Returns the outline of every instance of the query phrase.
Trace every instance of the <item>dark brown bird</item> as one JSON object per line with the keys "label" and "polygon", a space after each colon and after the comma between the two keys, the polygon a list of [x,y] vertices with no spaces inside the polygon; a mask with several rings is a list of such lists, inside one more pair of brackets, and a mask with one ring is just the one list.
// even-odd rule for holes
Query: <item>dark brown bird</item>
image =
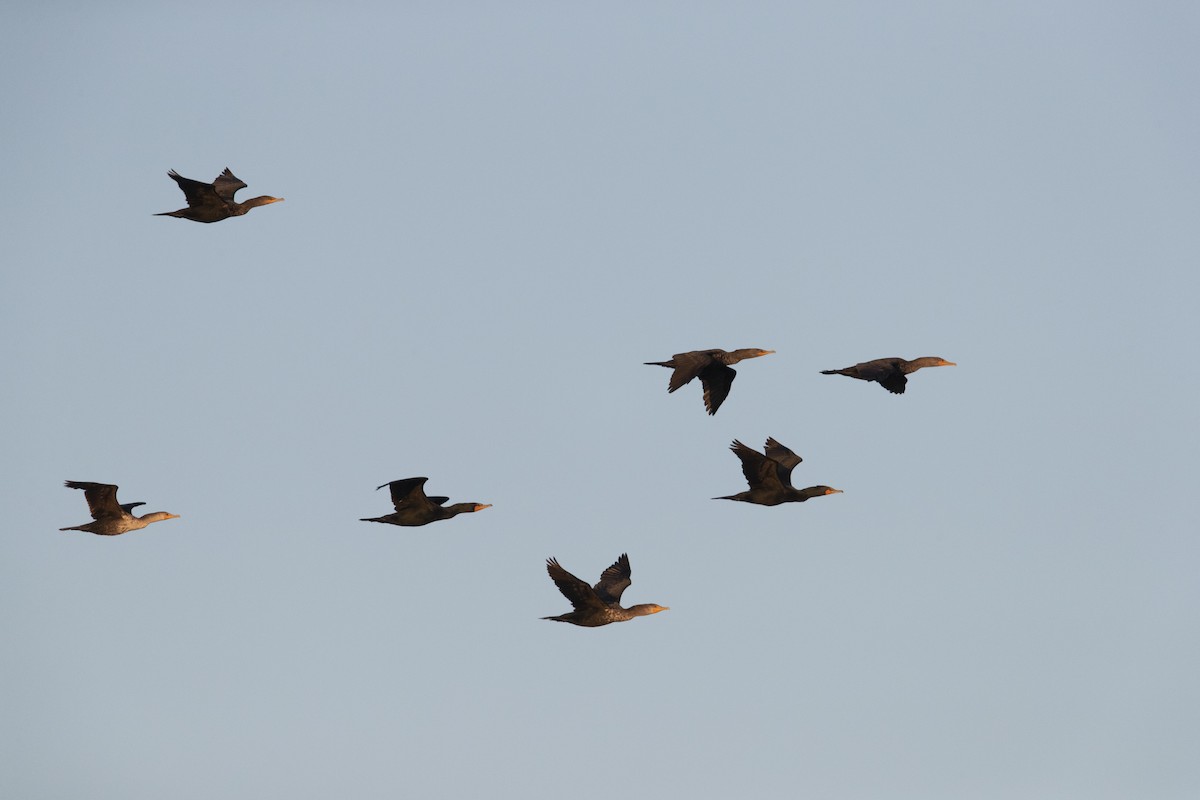
{"label": "dark brown bird", "polygon": [[491,507],[491,504],[467,503],[459,503],[448,506],[444,505],[450,498],[442,496],[427,497],[422,487],[428,479],[424,476],[393,481],[382,485],[376,488],[390,487],[391,496],[395,509],[395,513],[375,518],[364,518],[360,520],[404,526],[420,526],[450,518],[462,513],[476,512]]}
{"label": "dark brown bird", "polygon": [[908,375],[924,367],[956,366],[956,364],[939,357],[923,357],[909,361],[901,358],[892,357],[876,359],[839,370],[823,370],[821,374],[831,375],[835,374],[878,383],[890,392],[897,394],[904,394]]}
{"label": "dark brown bird", "polygon": [[116,497],[118,486],[91,482],[80,482],[67,480],[65,487],[83,490],[94,522],[72,527],[60,528],[61,531],[83,531],[99,535],[112,536],[143,528],[154,522],[177,518],[178,515],[162,512],[154,512],[138,517],[131,514],[132,509],[146,504],[141,502],[118,504]]}
{"label": "dark brown bird", "polygon": [[743,473],[749,485],[749,490],[730,496],[718,497],[712,499],[726,499],[773,506],[788,502],[803,502],[811,498],[843,492],[827,486],[814,486],[798,490],[793,487],[791,480],[792,469],[803,461],[798,455],[772,438],[767,438],[763,455],[737,440],[731,444],[731,449],[741,460]]}
{"label": "dark brown bird", "polygon": [[230,217],[244,215],[252,208],[281,201],[284,199],[268,196],[255,197],[240,203],[234,200],[235,192],[248,186],[227,168],[210,184],[182,177],[172,169],[168,175],[175,180],[185,195],[189,207],[171,212],[163,212],[155,215],[176,217],[206,223],[217,222]]}
{"label": "dark brown bird", "polygon": [[635,605],[625,609],[619,605],[622,593],[631,583],[631,571],[627,554],[623,554],[611,566],[604,570],[598,583],[593,587],[565,570],[554,558],[547,559],[547,571],[559,590],[574,607],[574,611],[555,616],[543,617],[542,619],[565,622],[586,627],[598,627],[664,611],[670,609],[653,603]]}
{"label": "dark brown bird", "polygon": [[643,362],[648,365],[655,365],[672,368],[674,372],[670,378],[668,390],[671,394],[697,377],[701,380],[705,406],[709,415],[714,415],[729,394],[736,372],[729,366],[742,360],[771,354],[776,351],[751,348],[729,352],[719,349],[713,349],[675,354],[668,362]]}

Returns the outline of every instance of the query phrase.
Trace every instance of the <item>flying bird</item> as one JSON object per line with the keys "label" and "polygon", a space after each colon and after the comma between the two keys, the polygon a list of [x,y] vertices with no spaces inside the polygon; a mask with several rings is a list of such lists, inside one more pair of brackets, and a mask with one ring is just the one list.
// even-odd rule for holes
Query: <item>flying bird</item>
{"label": "flying bird", "polygon": [[132,509],[146,504],[142,502],[118,504],[116,497],[118,486],[91,482],[81,482],[67,480],[64,485],[69,488],[84,490],[87,503],[94,521],[83,525],[61,528],[60,531],[82,531],[99,535],[112,536],[143,528],[154,522],[177,518],[178,515],[165,512],[152,512],[139,517],[131,514]]}
{"label": "flying bird", "polygon": [[709,415],[714,415],[729,394],[736,372],[731,366],[743,360],[772,354],[776,351],[751,348],[728,352],[721,349],[713,349],[675,354],[668,362],[644,362],[645,364],[667,367],[674,370],[669,382],[668,391],[672,393],[699,376],[702,386],[705,406]]}
{"label": "flying bird", "polygon": [[772,438],[768,438],[762,454],[735,439],[729,448],[741,459],[743,472],[750,489],[734,495],[714,498],[732,500],[772,506],[788,502],[803,502],[811,498],[838,493],[844,491],[821,485],[797,490],[792,486],[791,475],[793,468],[803,460],[791,450]]}
{"label": "flying bird", "polygon": [[908,375],[924,367],[956,366],[956,364],[939,357],[924,357],[909,361],[901,358],[892,357],[877,359],[841,369],[833,370],[824,370],[820,374],[833,375],[843,375],[862,380],[877,382],[891,393],[904,394]]}
{"label": "flying bird", "polygon": [[185,195],[189,207],[171,212],[163,212],[155,215],[176,217],[206,223],[210,223],[245,214],[251,209],[260,206],[283,201],[283,199],[269,196],[256,197],[240,203],[234,200],[235,192],[248,186],[227,168],[210,184],[183,177],[171,169],[167,174],[175,180]]}
{"label": "flying bird", "polygon": [[388,486],[395,509],[394,513],[374,518],[364,518],[360,520],[404,526],[420,526],[453,517],[459,514],[475,512],[491,507],[491,505],[471,502],[444,506],[449,498],[442,496],[426,497],[423,487],[428,478],[424,477],[407,478],[380,485],[377,489]]}
{"label": "flying bird", "polygon": [[547,571],[559,590],[573,606],[574,610],[564,614],[546,617],[541,619],[565,622],[586,627],[598,627],[664,611],[670,609],[653,603],[635,605],[628,608],[621,607],[619,603],[623,592],[631,583],[631,571],[627,554],[622,554],[617,561],[603,571],[599,581],[594,587],[568,572],[553,558],[547,559]]}

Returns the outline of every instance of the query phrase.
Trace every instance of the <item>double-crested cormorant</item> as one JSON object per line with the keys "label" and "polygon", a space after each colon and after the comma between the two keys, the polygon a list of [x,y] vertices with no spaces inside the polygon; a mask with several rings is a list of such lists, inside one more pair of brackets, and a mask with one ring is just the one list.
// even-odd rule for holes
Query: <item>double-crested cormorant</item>
{"label": "double-crested cormorant", "polygon": [[444,496],[426,497],[423,487],[428,478],[424,477],[406,478],[378,486],[378,490],[388,485],[396,512],[376,518],[364,518],[360,520],[404,526],[421,526],[437,521],[447,519],[462,513],[475,512],[491,507],[491,504],[461,503],[445,506],[449,498]]}
{"label": "double-crested cormorant", "polygon": [[631,583],[631,571],[627,554],[623,554],[611,566],[604,570],[598,583],[593,587],[565,570],[554,558],[547,559],[547,572],[560,591],[574,607],[574,611],[556,616],[549,616],[542,619],[566,622],[585,627],[596,627],[656,613],[670,609],[656,604],[641,604],[623,608],[619,604],[622,593]]}
{"label": "double-crested cormorant", "polygon": [[791,483],[791,470],[803,460],[791,450],[772,438],[767,438],[763,455],[737,440],[731,444],[731,448],[741,461],[744,475],[750,487],[748,491],[712,499],[727,499],[771,506],[787,502],[803,502],[811,498],[842,492],[841,490],[822,485],[796,490]]}
{"label": "double-crested cormorant", "polygon": [[862,380],[877,382],[891,393],[904,394],[907,381],[906,376],[924,367],[956,366],[956,364],[939,357],[924,357],[909,361],[901,358],[892,357],[876,359],[839,370],[824,370],[820,374],[833,375],[843,375]]}
{"label": "double-crested cormorant", "polygon": [[252,208],[281,201],[284,199],[268,196],[255,197],[241,203],[234,201],[234,194],[247,186],[227,168],[210,184],[182,177],[172,169],[168,175],[175,180],[185,195],[189,207],[171,212],[163,212],[155,215],[177,217],[205,223],[217,222],[230,217],[244,215]]}
{"label": "double-crested cormorant", "polygon": [[686,352],[673,355],[670,361],[662,362],[644,362],[645,364],[668,367],[674,370],[669,382],[668,392],[672,393],[697,377],[701,379],[705,407],[710,415],[714,415],[729,394],[736,372],[729,366],[742,360],[771,354],[776,351],[751,348],[729,352],[719,349]]}
{"label": "double-crested cormorant", "polygon": [[140,517],[131,515],[131,509],[146,504],[141,502],[118,504],[116,497],[118,486],[91,482],[68,481],[64,485],[69,488],[84,490],[87,503],[94,521],[87,524],[72,527],[60,528],[61,531],[82,531],[100,535],[113,536],[143,528],[154,522],[177,518],[179,515],[163,512],[153,512]]}

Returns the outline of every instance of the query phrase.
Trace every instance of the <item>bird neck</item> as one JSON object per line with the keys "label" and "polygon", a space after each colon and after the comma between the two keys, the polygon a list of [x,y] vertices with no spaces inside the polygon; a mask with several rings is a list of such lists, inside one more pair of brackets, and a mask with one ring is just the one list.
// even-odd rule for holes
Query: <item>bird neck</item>
{"label": "bird neck", "polygon": [[651,615],[663,609],[661,607],[655,604],[639,604],[627,608],[626,611],[633,616],[640,616]]}
{"label": "bird neck", "polygon": [[273,203],[278,201],[278,198],[267,196],[259,196],[247,200],[239,204],[240,207],[247,209]]}
{"label": "bird neck", "polygon": [[925,367],[939,366],[941,363],[941,359],[936,357],[921,357],[907,362],[903,368],[904,374],[909,374]]}
{"label": "bird neck", "polygon": [[735,364],[745,359],[752,357],[757,354],[757,350],[747,349],[740,349],[731,351],[717,357],[717,360],[727,365]]}
{"label": "bird neck", "polygon": [[443,510],[448,518],[462,513],[475,512],[477,503],[458,503],[447,506],[443,506]]}

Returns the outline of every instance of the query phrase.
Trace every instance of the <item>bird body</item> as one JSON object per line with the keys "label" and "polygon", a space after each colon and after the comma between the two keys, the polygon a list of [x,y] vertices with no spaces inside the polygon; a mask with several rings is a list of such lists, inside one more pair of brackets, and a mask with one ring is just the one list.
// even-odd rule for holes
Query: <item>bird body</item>
{"label": "bird body", "polygon": [[69,488],[84,490],[86,499],[94,521],[83,525],[61,528],[60,531],[82,531],[99,535],[112,536],[143,528],[154,522],[177,518],[178,515],[162,512],[153,512],[139,517],[131,514],[132,509],[145,504],[141,502],[118,504],[116,498],[117,486],[91,482],[68,481],[64,485]]}
{"label": "bird body", "polygon": [[184,193],[188,204],[187,208],[171,212],[163,212],[155,215],[176,217],[204,223],[210,223],[245,214],[252,208],[284,200],[269,196],[256,197],[240,203],[234,200],[235,192],[247,186],[227,168],[210,184],[183,177],[173,170],[168,173]]}
{"label": "bird body", "polygon": [[877,382],[891,393],[904,394],[908,375],[924,367],[947,366],[956,366],[956,364],[939,357],[922,357],[911,361],[896,357],[877,359],[841,369],[833,370],[823,370],[821,374],[834,374],[843,375],[862,380]]}
{"label": "bird body", "polygon": [[699,376],[701,381],[705,406],[709,415],[714,415],[729,394],[736,372],[729,366],[743,360],[774,353],[776,351],[750,348],[731,351],[714,349],[674,354],[668,362],[644,362],[645,364],[667,367],[674,370],[669,382],[668,392],[672,393]]}
{"label": "bird body", "polygon": [[827,486],[815,486],[797,490],[791,483],[791,474],[794,467],[803,461],[801,457],[772,438],[768,438],[762,454],[735,439],[730,448],[741,460],[744,475],[749,485],[749,489],[734,495],[714,498],[747,502],[762,505],[773,506],[788,502],[803,502],[814,497],[843,492]]}
{"label": "bird body", "polygon": [[631,584],[631,570],[627,554],[623,554],[603,572],[599,581],[594,587],[568,572],[553,558],[547,559],[547,572],[560,591],[571,603],[575,610],[561,615],[545,617],[541,619],[565,622],[585,627],[597,627],[656,613],[670,609],[654,604],[641,604],[623,608],[619,603],[624,590]]}
{"label": "bird body", "polygon": [[388,486],[395,509],[394,513],[375,518],[364,518],[359,520],[415,527],[450,518],[459,514],[475,512],[491,507],[491,504],[468,503],[459,503],[448,506],[444,505],[450,498],[442,496],[426,497],[423,487],[428,478],[424,477],[397,480],[381,485],[377,489]]}

